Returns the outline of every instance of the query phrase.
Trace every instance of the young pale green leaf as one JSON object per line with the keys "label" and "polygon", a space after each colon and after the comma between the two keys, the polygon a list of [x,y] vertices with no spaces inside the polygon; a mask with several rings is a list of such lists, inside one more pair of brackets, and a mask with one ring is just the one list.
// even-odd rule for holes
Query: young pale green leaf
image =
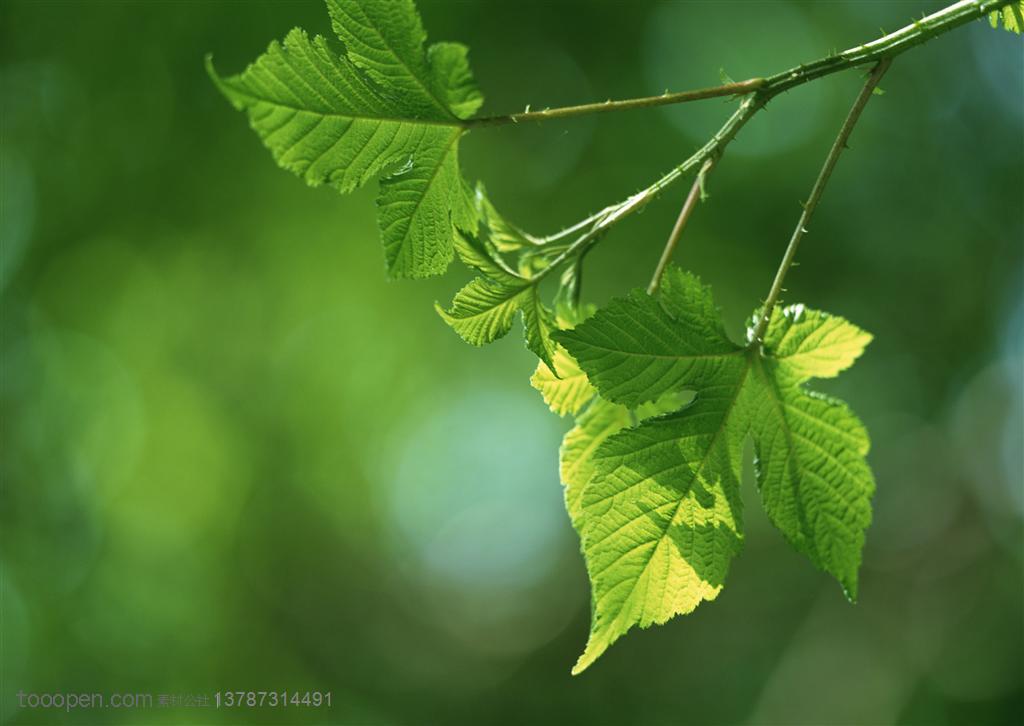
{"label": "young pale green leaf", "polygon": [[511,286],[501,285],[485,278],[476,278],[460,290],[454,298],[451,309],[447,311],[438,304],[434,304],[437,312],[461,338],[472,345],[482,346],[506,335],[512,326],[516,312],[520,309],[521,299],[531,296],[532,288],[528,286]]}
{"label": "young pale green leaf", "polygon": [[633,411],[622,405],[611,403],[595,396],[577,420],[575,427],[564,436],[560,451],[560,475],[564,486],[567,510],[574,525],[579,531],[582,526],[582,498],[585,486],[594,475],[594,454],[604,441],[628,426],[636,424],[643,420],[679,409],[686,397],[676,393],[669,393],[657,401],[645,404]]}
{"label": "young pale green leaf", "polygon": [[1005,29],[1018,34],[1024,32],[1024,0],[1019,0],[1009,4],[1000,10],[993,11],[990,15],[990,22],[993,28],[998,28],[1001,19]]}
{"label": "young pale green leaf", "polygon": [[555,368],[560,376],[554,375],[548,365],[541,361],[530,380],[531,385],[540,392],[545,402],[553,412],[560,416],[568,414],[575,415],[592,399],[595,393],[586,376],[575,361],[562,346],[556,346],[552,359]]}
{"label": "young pale green leaf", "polygon": [[[576,492],[566,500],[580,533],[593,591],[593,617],[590,639],[573,672],[583,671],[629,628],[662,622],[718,595],[729,563],[742,542],[738,479],[744,440],[751,434],[755,446],[758,487],[768,516],[785,537],[815,564],[837,578],[850,598],[856,598],[857,576],[875,482],[865,459],[869,444],[863,426],[843,403],[806,391],[801,384],[812,377],[833,376],[851,364],[870,338],[843,319],[797,307],[789,308],[769,329],[764,353],[755,345],[724,356],[718,335],[694,335],[691,312],[714,310],[710,295],[694,280],[674,270],[654,309],[638,290],[624,301],[613,301],[615,320],[634,320],[634,327],[682,327],[691,357],[710,356],[716,364],[683,376],[668,368],[669,387],[695,387],[695,402],[679,411],[606,436],[604,441],[585,454],[574,438],[567,490]],[[604,356],[581,363],[601,397],[610,392],[621,400],[644,400],[653,386],[641,370],[632,382],[608,374],[630,357]],[[624,335],[631,352],[653,354],[649,340]],[[607,318],[607,308],[568,334]],[[673,352],[659,354],[675,357],[683,348],[673,341]],[[572,335],[560,334],[560,341],[573,341]],[[715,318],[709,330],[721,330]],[[671,324],[662,317],[671,310]]]}
{"label": "young pale green leaf", "polygon": [[594,475],[594,453],[607,438],[631,424],[630,410],[623,406],[596,397],[577,419],[575,427],[566,433],[560,448],[560,475],[564,490],[566,507],[576,531],[582,531],[582,499],[585,487]]}
{"label": "young pale green leaf", "polygon": [[691,612],[701,601],[714,599],[722,587],[730,560],[738,552],[742,539],[741,510],[738,493],[738,457],[744,433],[731,430],[746,368],[743,358],[735,357],[720,369],[718,380],[702,389],[694,403],[679,413],[655,419],[609,437],[594,454],[592,477],[583,490],[580,532],[592,588],[593,620],[587,646],[572,672],[583,672],[618,638],[636,624],[642,627],[663,623],[675,615]]}
{"label": "young pale green leaf", "polygon": [[718,369],[742,353],[742,349],[728,339],[708,289],[696,278],[675,268],[670,268],[665,274],[658,298],[647,295],[643,290],[635,290],[627,297],[613,300],[593,317],[571,330],[557,332],[554,337],[576,360],[604,397],[611,401],[633,406],[656,399],[666,392],[683,388],[697,388],[715,379]]}
{"label": "young pale green leaf", "polygon": [[378,200],[379,222],[388,270],[393,277],[424,277],[444,272],[452,258],[454,229],[476,230],[478,217],[471,193],[460,175],[457,149],[464,130],[462,121],[478,109],[482,99],[472,80],[464,46],[437,43],[424,52],[425,34],[411,0],[326,0],[334,29],[345,45],[345,53],[335,53],[321,36],[310,39],[301,29],[292,30],[281,44],[275,42],[239,76],[220,77],[208,57],[207,69],[220,90],[237,109],[247,111],[251,125],[280,166],[295,173],[313,187],[325,182],[344,194],[383,173]]}
{"label": "young pale green leaf", "polygon": [[555,324],[554,315],[541,301],[537,285],[531,281],[504,274],[499,279],[479,277],[470,282],[456,294],[451,309],[446,311],[440,304],[434,304],[438,313],[466,342],[478,346],[490,343],[508,333],[512,326],[516,312],[521,312],[527,347],[556,375],[555,344],[551,337]]}
{"label": "young pale green leaf", "polygon": [[549,369],[553,375],[558,376],[559,372],[555,362],[556,344],[552,337],[556,329],[555,315],[541,300],[538,285],[532,285],[528,296],[520,297],[520,308],[522,312],[527,348],[536,355]]}
{"label": "young pale green leaf", "polygon": [[851,365],[872,339],[871,335],[842,318],[807,309],[801,305],[788,306],[772,317],[765,335],[764,345],[768,353],[774,358],[784,362],[789,370],[804,379],[834,377]]}

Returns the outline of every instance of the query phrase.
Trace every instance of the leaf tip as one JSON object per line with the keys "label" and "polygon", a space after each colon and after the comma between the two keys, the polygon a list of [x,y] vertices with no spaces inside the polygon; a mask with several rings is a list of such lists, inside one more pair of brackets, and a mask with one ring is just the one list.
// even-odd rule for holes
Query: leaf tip
{"label": "leaf tip", "polygon": [[434,309],[444,322],[457,331],[456,325],[457,321],[450,311],[445,309],[443,305],[438,301],[434,301]]}
{"label": "leaf tip", "polygon": [[597,657],[596,655],[591,655],[589,646],[586,651],[580,656],[572,668],[570,672],[572,676],[577,676],[581,674],[593,664]]}
{"label": "leaf tip", "polygon": [[840,579],[840,582],[844,595],[851,604],[857,604],[858,600],[858,579],[857,574],[855,571],[850,577]]}
{"label": "leaf tip", "polygon": [[216,87],[221,93],[231,104],[237,110],[243,110],[245,105],[228,83],[228,80],[221,76],[216,69],[213,60],[213,52],[207,52],[204,57],[204,67],[208,76]]}
{"label": "leaf tip", "polygon": [[212,52],[207,52],[204,56],[203,62],[204,68],[208,76],[223,93],[222,80],[214,65]]}

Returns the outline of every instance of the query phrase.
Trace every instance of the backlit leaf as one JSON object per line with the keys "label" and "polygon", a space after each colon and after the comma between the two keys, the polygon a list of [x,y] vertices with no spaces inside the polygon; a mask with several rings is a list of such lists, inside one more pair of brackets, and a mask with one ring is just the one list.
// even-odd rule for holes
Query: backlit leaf
{"label": "backlit leaf", "polygon": [[235,107],[248,113],[250,124],[279,165],[296,174],[312,186],[325,183],[345,194],[381,174],[378,200],[379,223],[388,271],[395,277],[424,277],[444,272],[452,258],[455,229],[476,231],[478,215],[471,193],[461,176],[458,158],[459,142],[465,130],[462,120],[472,115],[483,100],[471,77],[464,46],[445,42],[424,49],[425,35],[412,0],[326,0],[335,33],[344,42],[345,52],[334,51],[325,39],[295,28],[281,44],[276,42],[241,74],[222,78],[207,58],[207,69],[220,90]]}
{"label": "backlit leaf", "polygon": [[[866,461],[868,439],[862,424],[844,404],[804,389],[809,378],[835,376],[858,357],[871,336],[840,318],[795,306],[778,312],[768,329],[764,346],[739,347],[727,340],[708,289],[691,276],[671,269],[656,299],[637,289],[627,298],[614,301],[578,327],[555,336],[576,357],[601,396],[563,443],[563,473],[568,505],[580,535],[592,586],[593,612],[590,639],[573,672],[587,668],[609,645],[635,625],[645,627],[689,611],[720,593],[731,558],[738,552],[743,536],[738,483],[745,438],[753,436],[758,487],[768,516],[790,543],[839,582],[853,600],[875,482]],[[675,413],[646,420],[633,428],[605,397],[633,403],[683,388],[696,391],[693,402]]]}

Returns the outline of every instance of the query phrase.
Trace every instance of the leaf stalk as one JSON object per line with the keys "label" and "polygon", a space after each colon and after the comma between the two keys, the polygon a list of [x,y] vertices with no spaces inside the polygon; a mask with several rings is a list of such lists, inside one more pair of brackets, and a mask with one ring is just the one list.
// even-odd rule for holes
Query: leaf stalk
{"label": "leaf stalk", "polygon": [[[711,159],[717,160],[742,127],[775,96],[810,81],[848,69],[889,59],[929,40],[1011,4],[1008,0],[962,0],[875,40],[765,78],[758,78],[711,88],[641,99],[593,104],[465,121],[466,127],[509,124],[525,120],[541,120],[583,115],[603,111],[647,107],[737,94],[743,87],[748,89],[739,107],[708,142],[687,159],[649,186],[619,203],[613,204],[556,234],[537,239],[542,243],[566,237],[575,232],[584,230],[577,239],[552,261],[551,268],[558,266],[619,221],[642,208],[662,191],[694,168]],[[537,276],[547,275],[547,268]]]}
{"label": "leaf stalk", "polygon": [[695,178],[667,241],[653,276],[648,286],[647,292],[651,295],[656,294],[660,286],[662,277],[669,263],[687,222],[698,200],[703,199],[704,194],[703,189],[706,176],[714,166],[714,158],[708,158]]}
{"label": "leaf stalk", "polygon": [[782,286],[786,275],[793,262],[796,252],[803,237],[808,231],[807,226],[816,209],[827,184],[856,124],[879,82],[891,64],[891,58],[883,58],[875,67],[864,84],[844,122],[829,152],[816,180],[789,242],[763,307],[762,312],[751,337],[751,345],[761,345],[775,306],[782,291]]}

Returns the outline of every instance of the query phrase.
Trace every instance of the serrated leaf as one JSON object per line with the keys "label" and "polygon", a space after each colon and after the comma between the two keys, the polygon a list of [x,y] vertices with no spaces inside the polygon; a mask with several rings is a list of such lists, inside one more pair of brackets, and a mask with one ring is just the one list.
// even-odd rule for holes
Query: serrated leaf
{"label": "serrated leaf", "polygon": [[863,424],[843,402],[804,390],[773,361],[754,358],[745,397],[752,410],[749,422],[756,452],[755,471],[763,505],[769,518],[792,545],[820,568],[836,577],[850,600],[857,600],[858,576],[865,531],[871,520],[870,502],[875,486],[873,476],[865,458],[869,448],[869,440]]}
{"label": "serrated leaf", "polygon": [[413,0],[326,0],[334,31],[345,46],[348,58],[364,71],[390,95],[406,104],[418,118],[447,119],[452,113],[460,118],[470,118],[484,101],[473,80],[466,57],[466,47],[456,43],[436,43],[424,53],[426,34]]}
{"label": "serrated leaf", "polygon": [[518,227],[507,221],[497,210],[486,194],[486,190],[482,182],[478,182],[476,188],[474,199],[479,217],[485,224],[488,230],[490,243],[500,252],[514,252],[538,245],[537,241]]}
{"label": "serrated leaf", "polygon": [[451,309],[447,311],[437,303],[435,307],[440,316],[464,340],[472,345],[482,346],[506,335],[511,328],[520,305],[519,297],[529,295],[531,290],[526,286],[515,287],[501,285],[484,278],[476,278],[460,290],[454,298]]}
{"label": "serrated leaf", "polygon": [[586,376],[575,361],[562,346],[556,346],[553,356],[553,363],[559,374],[557,377],[542,360],[530,380],[531,385],[540,392],[545,402],[553,412],[560,416],[568,414],[576,415],[593,397],[595,393]]}
{"label": "serrated leaf", "polygon": [[499,283],[515,286],[523,282],[523,278],[506,266],[491,245],[489,245],[486,238],[466,233],[456,232],[454,240],[455,250],[458,256],[463,263],[487,277]]}
{"label": "serrated leaf", "polygon": [[1024,0],[1011,3],[1002,9],[991,12],[989,15],[990,22],[993,28],[998,28],[1001,20],[1005,29],[1018,34],[1024,32]]}
{"label": "serrated leaf", "polygon": [[773,316],[765,334],[764,347],[772,357],[785,362],[786,366],[797,375],[805,379],[813,377],[824,378],[836,376],[852,364],[872,339],[871,335],[842,318],[818,311],[808,310],[802,305],[787,306]]}
{"label": "serrated leaf", "polygon": [[738,482],[731,463],[728,438],[724,432],[737,395],[725,384],[720,395],[703,395],[681,414],[658,418],[608,437],[594,456],[594,475],[586,485],[582,497],[581,536],[592,586],[593,620],[587,647],[572,671],[577,674],[593,663],[611,643],[636,624],[645,627],[693,610],[703,600],[718,596],[730,561],[739,548],[742,536],[738,500]]}
{"label": "serrated leaf", "polygon": [[631,420],[629,409],[597,397],[576,421],[576,426],[566,434],[560,448],[560,475],[565,494],[566,507],[574,526],[579,531],[582,525],[582,498],[585,486],[593,476],[594,470],[593,454],[607,438],[630,424]]}
{"label": "serrated leaf", "polygon": [[[591,352],[602,334],[604,354],[579,361],[600,395],[642,401],[654,390],[696,389],[696,400],[684,409],[607,435],[584,462],[578,441],[573,442],[567,503],[579,529],[593,591],[593,615],[590,639],[573,673],[583,671],[629,628],[662,622],[718,595],[729,564],[743,539],[738,483],[743,446],[748,434],[754,439],[758,487],[768,516],[785,537],[816,565],[837,578],[850,598],[856,598],[857,576],[875,482],[865,459],[869,443],[863,426],[844,403],[804,390],[808,378],[838,375],[861,353],[871,336],[842,319],[798,306],[787,308],[769,327],[764,350],[752,345],[723,355],[722,330],[709,291],[691,277],[672,269],[656,300],[638,291],[600,311],[586,323],[557,336],[570,353]],[[655,383],[649,372],[663,358],[672,363],[660,368],[666,380]],[[695,367],[690,360],[703,356],[715,363]],[[632,367],[632,381],[622,377],[616,368]],[[613,334],[615,326],[632,334]]]}
{"label": "serrated leaf", "polygon": [[465,130],[462,123],[483,101],[471,77],[464,46],[448,43],[436,44],[424,51],[425,34],[411,0],[326,0],[334,30],[345,45],[345,53],[336,53],[320,35],[310,39],[303,30],[293,29],[282,44],[273,41],[267,51],[238,76],[220,77],[207,57],[207,70],[221,91],[237,109],[247,111],[251,125],[280,166],[295,173],[312,186],[326,183],[345,194],[374,177],[383,174],[378,199],[379,222],[388,270],[393,277],[423,277],[443,273],[452,259],[454,229],[476,230],[477,214],[471,193],[460,176],[457,147]]}
{"label": "serrated leaf", "polygon": [[646,404],[633,411],[622,405],[611,403],[598,397],[593,398],[590,404],[577,419],[575,427],[565,434],[560,450],[560,473],[565,492],[567,510],[575,528],[580,529],[582,509],[581,502],[585,486],[592,477],[594,470],[594,453],[606,439],[628,426],[637,424],[646,419],[679,409],[686,397],[673,392],[656,401]]}
{"label": "serrated leaf", "polygon": [[554,339],[566,348],[607,400],[633,406],[655,399],[669,391],[687,387],[696,388],[714,379],[718,368],[728,360],[741,354],[743,349],[728,339],[708,290],[696,277],[684,273],[677,268],[670,268],[663,277],[662,294],[655,298],[640,290],[633,291],[628,297],[614,299],[594,317],[571,330],[556,332]]}
{"label": "serrated leaf", "polygon": [[477,277],[457,293],[449,310],[435,303],[436,311],[461,338],[472,345],[480,346],[501,338],[509,332],[517,312],[521,313],[527,347],[557,375],[554,359],[555,344],[551,337],[555,324],[554,316],[540,299],[538,287],[534,282],[509,274],[498,279]]}
{"label": "serrated leaf", "polygon": [[549,369],[557,377],[560,373],[554,360],[556,349],[556,344],[552,337],[556,326],[554,315],[541,300],[538,285],[533,285],[530,289],[530,294],[520,298],[520,308],[522,312],[526,342],[527,348],[533,352]]}

